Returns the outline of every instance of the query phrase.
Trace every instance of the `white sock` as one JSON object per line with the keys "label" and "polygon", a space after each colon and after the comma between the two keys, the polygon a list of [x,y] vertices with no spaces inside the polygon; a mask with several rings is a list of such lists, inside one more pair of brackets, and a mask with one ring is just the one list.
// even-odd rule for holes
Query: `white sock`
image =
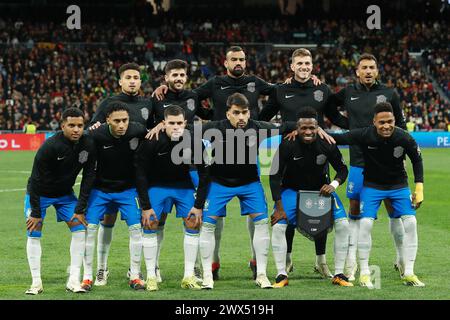
{"label": "white sock", "polygon": [[185,232],[184,239],[184,260],[185,266],[184,273],[184,277],[190,277],[194,275],[194,269],[196,258],[199,250],[199,233],[191,233]]}
{"label": "white sock", "polygon": [[98,225],[94,224],[88,224],[87,229],[85,235],[85,250],[83,262],[84,270],[83,280],[93,280],[93,264],[94,256],[95,240],[97,232]]}
{"label": "white sock", "polygon": [[103,226],[105,225],[100,224],[98,235],[97,254],[97,270],[102,269],[104,270],[107,269],[107,262],[109,254],[109,252],[112,240],[113,227],[112,226],[108,227]]}
{"label": "white sock", "polygon": [[349,235],[349,223],[346,218],[342,218],[335,221],[334,225],[335,229],[334,250],[335,275],[344,273],[344,267],[346,258],[348,253]]}
{"label": "white sock", "polygon": [[316,255],[316,265],[324,264],[328,263],[326,261],[326,255],[324,254],[320,255]]}
{"label": "white sock", "polygon": [[254,222],[255,226],[255,231],[253,239],[253,244],[255,251],[256,256],[257,272],[258,275],[266,275],[267,269],[267,265],[268,255],[270,243],[270,239],[268,223],[268,219],[267,218]]}
{"label": "white sock", "polygon": [[282,274],[287,276],[286,267],[286,259],[287,247],[286,234],[285,236],[287,225],[278,223],[272,227],[272,249],[277,270],[277,276]]}
{"label": "white sock", "polygon": [[417,222],[416,217],[412,215],[408,215],[406,216],[402,216],[403,223],[405,234],[404,232],[403,250],[404,264],[405,268],[404,275],[409,276],[414,275],[414,265],[418,249],[418,245]]}
{"label": "white sock", "polygon": [[81,269],[85,252],[86,232],[85,230],[80,231],[72,232],[72,238],[70,246],[70,254],[71,258],[70,269],[70,274],[69,281],[79,283],[80,279]]}
{"label": "white sock", "polygon": [[146,267],[147,273],[147,277],[152,278],[156,277],[156,273],[155,273],[157,257],[158,245],[158,238],[157,233],[143,233],[143,251]]}
{"label": "white sock", "polygon": [[370,275],[369,262],[370,252],[372,244],[371,233],[374,221],[372,218],[361,218],[359,225],[358,246],[358,250],[360,265],[360,275]]}
{"label": "white sock", "polygon": [[41,275],[41,257],[42,253],[41,244],[41,238],[27,237],[27,256],[31,274],[32,278],[32,286],[37,286],[42,284]]}
{"label": "white sock", "polygon": [[220,261],[219,251],[220,249],[221,239],[224,226],[224,217],[218,217],[217,219],[215,231],[214,235],[215,237],[215,244],[213,256],[213,262],[215,262],[219,263]]}
{"label": "white sock", "polygon": [[215,244],[215,236],[214,236],[216,225],[207,222],[203,222],[200,233],[199,242],[202,261],[203,273],[203,278],[212,278],[212,267],[213,255]]}
{"label": "white sock", "polygon": [[253,245],[253,240],[254,236],[255,228],[253,220],[250,216],[247,216],[247,226],[250,238],[250,246],[252,254],[252,260],[256,260],[256,256],[255,251]]}
{"label": "white sock", "polygon": [[129,234],[130,240],[129,244],[130,256],[130,280],[133,280],[139,278],[140,269],[143,243],[142,236],[142,230],[140,224],[136,224],[129,227]]}
{"label": "white sock", "polygon": [[360,220],[349,219],[349,242],[347,258],[346,259],[346,263],[347,267],[350,267],[355,265],[357,260],[356,255],[357,255],[358,235],[359,230],[360,226]]}
{"label": "white sock", "polygon": [[164,232],[165,224],[163,225],[158,226],[158,230],[157,234],[158,244],[157,254],[156,267],[159,267],[159,262],[160,254],[164,238]]}
{"label": "white sock", "polygon": [[391,233],[393,237],[396,250],[396,264],[400,264],[402,266],[404,262],[403,255],[403,240],[405,231],[404,230],[403,223],[401,218],[390,218],[389,221],[389,225],[390,233]]}

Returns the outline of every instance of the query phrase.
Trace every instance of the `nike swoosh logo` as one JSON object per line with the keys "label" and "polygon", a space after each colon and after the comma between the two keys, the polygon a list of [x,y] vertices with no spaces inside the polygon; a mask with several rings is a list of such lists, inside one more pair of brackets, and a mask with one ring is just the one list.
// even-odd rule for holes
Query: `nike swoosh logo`
{"label": "nike swoosh logo", "polygon": [[166,154],[169,152],[166,152],[162,153],[158,153],[158,156],[161,156]]}
{"label": "nike swoosh logo", "polygon": [[167,107],[171,106],[171,104],[165,105],[167,104],[163,104],[163,108],[167,108]]}
{"label": "nike swoosh logo", "polygon": [[293,159],[294,161],[302,159],[304,157],[297,157],[299,158],[295,157]]}
{"label": "nike swoosh logo", "polygon": [[368,146],[368,149],[377,149],[377,147]]}
{"label": "nike swoosh logo", "polygon": [[288,99],[292,97],[294,97],[294,95],[285,95],[285,98]]}
{"label": "nike swoosh logo", "polygon": [[230,88],[230,86],[226,86],[226,87],[221,86],[221,89],[224,90],[228,88]]}
{"label": "nike swoosh logo", "polygon": [[112,145],[110,146],[103,146],[103,149],[108,149],[114,147]]}
{"label": "nike swoosh logo", "polygon": [[351,101],[359,99],[359,97],[351,97]]}
{"label": "nike swoosh logo", "polygon": [[57,157],[58,162],[59,160],[63,160],[65,157],[66,156],[62,157]]}

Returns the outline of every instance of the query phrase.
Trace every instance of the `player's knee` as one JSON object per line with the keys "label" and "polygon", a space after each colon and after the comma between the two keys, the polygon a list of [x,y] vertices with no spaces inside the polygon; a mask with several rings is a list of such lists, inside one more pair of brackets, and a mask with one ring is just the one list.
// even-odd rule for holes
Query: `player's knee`
{"label": "player's knee", "polygon": [[272,233],[273,237],[280,236],[284,239],[285,239],[285,235],[287,227],[287,224],[278,222],[272,228]]}
{"label": "player's knee", "polygon": [[129,231],[130,237],[135,238],[141,237],[142,233],[142,228],[140,224],[133,224],[128,227]]}
{"label": "player's knee", "polygon": [[406,233],[408,233],[415,232],[417,227],[417,221],[415,216],[413,215],[405,215],[401,217],[403,224],[405,232]]}
{"label": "player's knee", "polygon": [[374,220],[373,218],[363,218],[360,220],[359,231],[362,234],[370,234],[373,226]]}
{"label": "player's knee", "polygon": [[201,232],[206,233],[214,233],[216,227],[215,220],[214,219],[210,219],[215,221],[214,222],[212,222],[206,221],[206,217],[205,220],[202,225],[201,230]]}
{"label": "player's knee", "polygon": [[252,216],[253,221],[256,227],[257,224],[258,225],[268,224],[268,218],[267,214],[263,213],[258,215]]}
{"label": "player's knee", "polygon": [[102,227],[105,228],[113,228],[115,224],[114,223],[110,224],[104,222],[106,221],[102,221],[101,224]]}
{"label": "player's knee", "polygon": [[349,235],[350,233],[350,231],[349,222],[347,218],[343,218],[335,220],[334,226],[335,228],[335,232],[336,236],[342,236],[344,237]]}

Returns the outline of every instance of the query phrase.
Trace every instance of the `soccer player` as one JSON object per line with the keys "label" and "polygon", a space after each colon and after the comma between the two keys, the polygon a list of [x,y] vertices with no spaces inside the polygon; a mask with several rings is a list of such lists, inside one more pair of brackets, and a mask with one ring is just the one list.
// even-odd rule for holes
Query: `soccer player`
{"label": "soccer player", "polygon": [[[152,105],[152,101],[139,95],[139,91],[141,86],[141,78],[139,65],[135,63],[127,63],[120,66],[118,70],[119,78],[119,85],[122,91],[120,94],[107,98],[100,104],[91,120],[89,129],[93,130],[97,128],[102,124],[106,122],[106,116],[108,108],[110,104],[119,102],[125,104],[128,108],[130,121],[139,123],[149,129],[154,126],[152,114],[153,110]],[[97,273],[94,285],[99,286],[106,285],[109,272],[107,264],[107,261],[112,240],[112,232],[117,216],[117,212],[108,212],[104,219],[100,224],[98,233],[97,252]],[[128,279],[130,272],[128,270]]]}
{"label": "soccer player", "polygon": [[[87,290],[92,290],[93,278],[92,269],[95,240],[99,222],[106,215],[120,210],[122,220],[126,220],[128,226],[130,241],[129,245],[130,253],[130,287],[137,290],[145,288],[145,282],[139,277],[141,260],[142,244],[141,216],[137,201],[137,192],[135,186],[134,154],[140,143],[147,133],[147,129],[141,124],[134,122],[129,122],[129,114],[128,107],[122,103],[117,102],[109,104],[106,114],[106,124],[102,124],[98,129],[90,131],[89,135],[93,138],[97,152],[97,165],[95,182],[89,200],[86,218],[87,222],[86,249],[84,265],[83,288]],[[108,276],[108,269],[99,269],[98,274],[105,284]]]}
{"label": "soccer player", "polygon": [[[263,121],[268,121],[279,112],[283,121],[297,121],[297,113],[306,106],[314,107],[318,114],[318,124],[321,128],[325,128],[324,114],[336,125],[342,128],[348,128],[348,119],[339,113],[332,97],[333,93],[326,84],[321,84],[316,86],[311,78],[311,74],[313,69],[313,61],[311,52],[303,47],[295,50],[292,54],[290,67],[294,74],[292,81],[288,85],[287,83],[276,86],[267,103],[260,113],[259,119]],[[323,237],[315,240],[316,260],[314,270],[326,278],[332,277],[326,262],[326,249],[327,233]],[[292,271],[293,267],[291,254],[292,250],[292,245],[296,226],[289,224],[286,231],[287,241],[287,266],[288,272]],[[253,260],[250,264],[254,264]]]}
{"label": "soccer player", "polygon": [[[194,268],[199,246],[199,233],[202,217],[202,211],[206,196],[208,181],[207,167],[204,161],[196,164],[199,178],[198,186],[196,191],[190,175],[190,165],[194,164],[196,156],[192,138],[190,148],[181,148],[180,144],[185,136],[184,129],[187,123],[184,109],[176,105],[171,105],[164,110],[164,117],[165,133],[157,139],[147,140],[143,142],[136,153],[136,180],[142,211],[142,219],[144,227],[144,236],[143,240],[144,256],[147,267],[147,290],[154,291],[159,290],[155,271],[158,253],[158,222],[163,214],[167,215],[175,204],[177,216],[183,219],[185,229],[184,244],[185,269],[181,287],[185,289],[201,289],[194,274]],[[199,152],[200,161],[203,158],[203,142]]]}
{"label": "soccer player", "polygon": [[[285,234],[288,223],[295,226],[297,221],[297,194],[299,190],[309,190],[318,191],[325,196],[334,195],[333,208],[335,233],[335,274],[331,283],[342,286],[353,286],[343,274],[345,261],[348,249],[348,222],[345,210],[339,198],[335,192],[338,186],[343,184],[347,176],[348,172],[341,153],[335,144],[330,144],[326,141],[317,137],[320,119],[316,110],[311,107],[303,107],[299,113],[297,122],[298,138],[294,141],[282,140],[273,162],[270,179],[270,185],[273,199],[275,203],[274,210],[271,220],[272,226],[272,245],[277,271],[277,277],[273,287],[280,288],[288,285],[288,279],[286,265],[287,242]],[[328,160],[336,171],[336,175],[333,181],[329,184],[328,169]]]}
{"label": "soccer player", "polygon": [[[61,126],[62,130],[45,141],[36,154],[33,165],[31,176],[28,180],[27,191],[25,198],[25,211],[27,231],[27,256],[32,277],[32,284],[25,294],[36,295],[44,291],[41,276],[41,239],[43,223],[47,208],[51,206],[55,207],[58,221],[66,222],[72,234],[70,249],[71,262],[70,267],[70,275],[66,286],[67,290],[78,293],[85,292],[80,285],[80,272],[84,256],[86,227],[85,214],[89,193],[95,177],[95,149],[92,140],[83,134],[84,122],[84,114],[79,108],[68,108],[63,112]],[[76,198],[72,189],[80,170],[84,170],[80,188],[79,199]]]}
{"label": "soccer player", "polygon": [[194,90],[186,90],[185,85],[187,81],[187,73],[188,63],[182,60],[176,59],[170,61],[166,64],[164,69],[165,73],[165,78],[168,88],[167,92],[162,100],[159,100],[155,98],[152,99],[154,122],[156,124],[160,124],[164,119],[164,112],[166,108],[172,105],[178,105],[184,109],[186,116],[186,120],[188,124],[193,124],[195,115],[204,120],[209,120],[212,116],[212,110],[202,107],[197,94]]}
{"label": "soccer player", "polygon": [[[160,130],[164,130],[164,113],[167,108],[173,105],[177,105],[183,108],[185,113],[185,119],[189,125],[193,125],[195,116],[199,116],[202,120],[211,119],[212,115],[212,110],[202,107],[197,95],[194,91],[185,89],[185,85],[187,81],[187,70],[188,66],[186,62],[182,60],[175,59],[168,62],[165,66],[165,80],[168,86],[168,91],[162,100],[152,99],[154,121],[157,125],[152,129],[150,137],[151,139],[155,134],[157,139]],[[162,281],[159,265],[159,258],[164,236],[164,230],[167,213],[163,212],[159,222],[157,235],[158,241],[157,270],[157,275],[158,283]],[[195,166],[192,165],[190,173],[194,183],[194,187],[198,185],[199,179]],[[200,266],[200,259],[198,263]]]}
{"label": "soccer player", "polygon": [[[389,214],[391,219],[401,219],[404,229],[404,234],[402,250],[404,269],[402,276],[402,280],[405,285],[423,287],[424,285],[414,273],[414,266],[418,247],[417,224],[414,210],[419,208],[423,200],[423,164],[420,150],[417,144],[407,131],[395,126],[394,110],[389,102],[381,102],[376,104],[372,126],[360,129],[354,129],[342,135],[332,135],[338,144],[359,145],[363,155],[364,162],[363,177],[363,186],[360,196],[361,203],[360,224],[358,239],[358,250],[360,266],[360,285],[370,288],[374,288],[370,278],[369,261],[370,252],[372,244],[371,232],[381,201],[389,199],[394,210]],[[415,186],[415,191],[412,195],[408,185],[408,179],[404,164],[405,154],[410,158],[413,167]]]}
{"label": "soccer player", "polygon": [[[341,90],[333,96],[336,105],[342,106],[347,113],[350,129],[363,128],[372,125],[373,119],[373,111],[376,104],[382,102],[389,102],[392,106],[396,124],[399,128],[406,129],[406,125],[401,107],[398,94],[393,88],[389,88],[381,83],[377,80],[379,73],[376,57],[371,54],[364,53],[358,58],[357,65],[356,74],[358,78],[357,82]],[[349,176],[347,186],[347,196],[350,201],[349,219],[350,231],[350,238],[349,251],[346,263],[346,274],[352,282],[355,278],[357,267],[356,261],[357,237],[359,227],[360,199],[360,194],[363,184],[363,177],[362,173],[364,165],[364,161],[360,147],[357,145],[350,145],[350,165]],[[401,219],[395,218],[390,219],[390,231],[393,236],[397,254],[395,266],[402,274],[403,257],[401,256],[402,248],[402,239],[404,235],[404,228]],[[392,216],[393,209],[389,204],[389,200],[385,200],[385,205],[388,212]]]}
{"label": "soccer player", "polygon": [[[253,239],[253,244],[256,256],[258,274],[255,283],[262,288],[271,288],[272,286],[266,275],[267,259],[270,239],[268,225],[267,206],[263,188],[260,181],[257,165],[257,154],[262,133],[266,129],[267,136],[278,134],[278,130],[268,130],[277,128],[274,124],[252,120],[250,116],[249,102],[243,94],[235,93],[228,98],[227,120],[213,121],[203,125],[203,129],[207,134],[209,129],[220,133],[220,137],[214,137],[213,145],[212,164],[210,168],[211,182],[204,209],[204,217],[200,235],[200,246],[203,270],[203,288],[212,290],[214,283],[212,269],[212,262],[215,243],[215,238],[214,234],[218,217],[227,214],[222,210],[230,200],[236,196],[239,198],[241,206],[241,215],[248,215],[252,218],[255,225],[255,231]],[[290,127],[286,122],[282,131],[295,128],[295,123]]]}

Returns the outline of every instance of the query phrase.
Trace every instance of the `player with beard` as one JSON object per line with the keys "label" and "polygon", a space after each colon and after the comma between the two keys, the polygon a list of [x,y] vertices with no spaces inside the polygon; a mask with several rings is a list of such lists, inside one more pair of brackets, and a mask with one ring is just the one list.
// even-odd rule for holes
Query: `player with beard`
{"label": "player with beard", "polygon": [[[388,87],[377,80],[379,73],[376,57],[371,54],[364,53],[359,58],[357,64],[356,74],[358,78],[357,82],[341,90],[333,96],[336,105],[343,107],[347,114],[350,129],[363,128],[372,125],[374,108],[377,103],[385,102],[389,102],[393,109],[396,125],[402,129],[406,129],[403,113],[401,109],[399,96],[395,89]],[[350,202],[349,218],[350,234],[349,250],[346,265],[346,275],[350,281],[354,281],[357,268],[356,260],[357,242],[357,236],[359,228],[360,200],[360,195],[363,185],[363,176],[364,158],[361,149],[359,145],[350,145],[350,167],[347,185],[347,196]],[[393,217],[393,208],[389,205],[390,199],[384,199],[385,206],[390,216],[389,223],[390,231],[394,239],[397,255],[394,266],[402,276],[404,260],[402,256],[403,248],[402,239],[404,236],[404,230],[402,219]]]}

